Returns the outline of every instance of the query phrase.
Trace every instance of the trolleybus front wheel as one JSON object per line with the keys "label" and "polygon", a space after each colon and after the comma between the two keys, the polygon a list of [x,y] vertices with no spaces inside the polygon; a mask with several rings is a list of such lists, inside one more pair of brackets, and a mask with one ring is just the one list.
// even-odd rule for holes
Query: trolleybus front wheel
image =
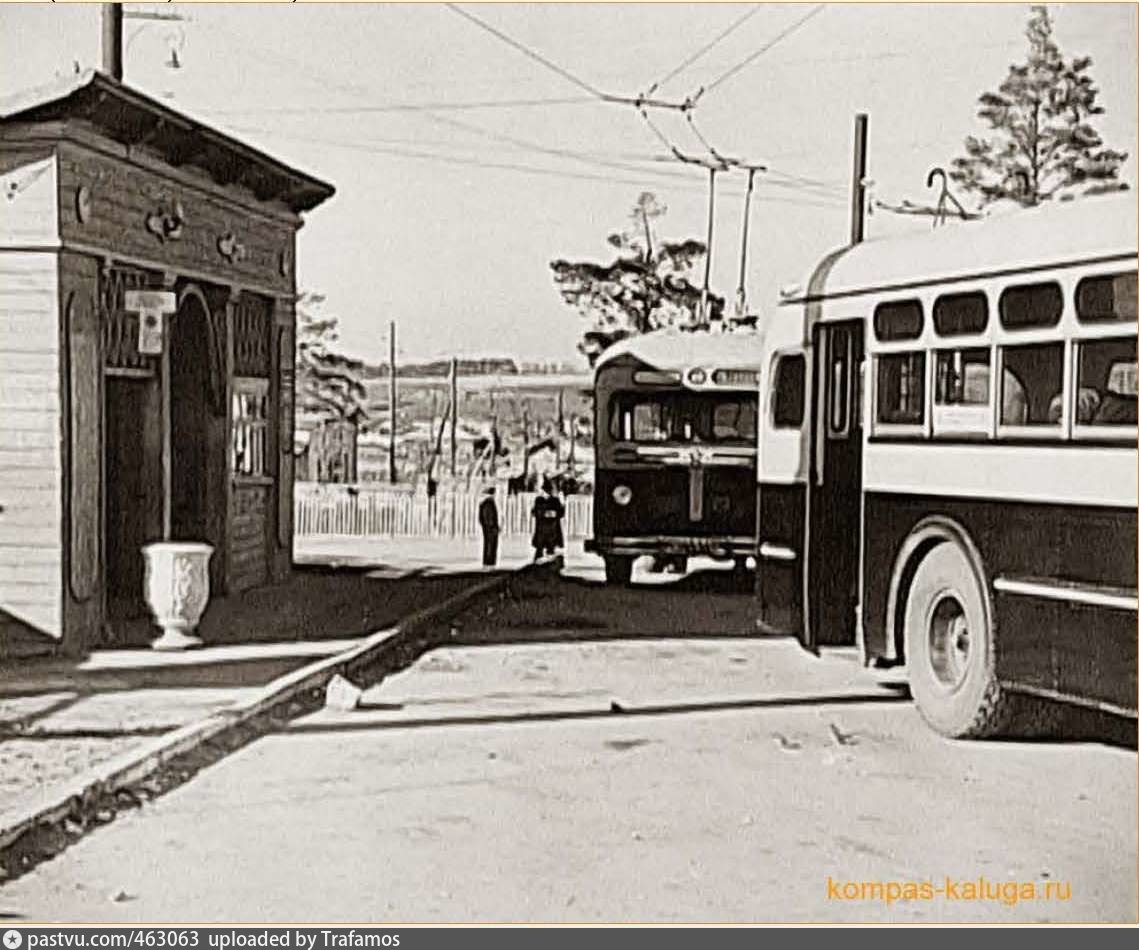
{"label": "trolleybus front wheel", "polygon": [[913,576],[905,611],[905,652],[910,688],[922,717],[937,731],[949,737],[962,738],[989,735],[1004,730],[1009,713],[1008,696],[1002,691],[995,674],[994,636],[989,604],[971,560],[958,544],[948,540],[937,545],[924,557]]}
{"label": "trolleybus front wheel", "polygon": [[606,555],[604,559],[606,583],[626,585],[630,583],[632,574],[633,558],[628,556]]}

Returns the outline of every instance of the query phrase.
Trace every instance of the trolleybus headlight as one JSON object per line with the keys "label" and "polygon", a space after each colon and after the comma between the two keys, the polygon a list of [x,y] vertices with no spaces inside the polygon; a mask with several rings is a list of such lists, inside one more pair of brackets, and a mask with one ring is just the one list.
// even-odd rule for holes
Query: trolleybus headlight
{"label": "trolleybus headlight", "polygon": [[628,486],[620,485],[613,489],[612,496],[614,501],[621,506],[626,506],[632,501],[632,491]]}
{"label": "trolleybus headlight", "polygon": [[688,373],[688,381],[694,385],[703,385],[707,380],[707,374],[705,370],[701,368],[695,368]]}

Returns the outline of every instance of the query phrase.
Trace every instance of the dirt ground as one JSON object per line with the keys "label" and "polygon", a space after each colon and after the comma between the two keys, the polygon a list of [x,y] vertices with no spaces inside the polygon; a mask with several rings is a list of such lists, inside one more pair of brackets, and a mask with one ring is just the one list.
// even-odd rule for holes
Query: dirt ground
{"label": "dirt ground", "polygon": [[[812,658],[784,639],[639,638],[441,648],[366,693],[360,709],[322,710],[244,748],[158,800],[119,818],[0,891],[0,914],[25,920],[148,921],[600,922],[963,921],[1001,923],[1134,920],[1136,912],[1136,778],[1134,753],[1099,743],[953,743],[931,734],[906,697],[844,657]],[[943,889],[947,880],[1065,885],[1060,899],[965,899],[943,893],[928,899],[834,898],[827,883],[926,882]]]}
{"label": "dirt ground", "polygon": [[[559,580],[532,582],[459,618],[447,644],[368,690],[357,710],[320,710],[252,743],[164,796],[98,830],[0,891],[0,914],[29,920],[400,921],[748,922],[801,921],[965,922],[1128,921],[1136,919],[1137,794],[1133,728],[1124,742],[1109,730],[1043,742],[951,742],[932,733],[912,706],[900,671],[866,671],[851,650],[811,657],[790,640],[745,634],[751,598],[726,572],[704,571],[682,579],[641,575],[633,588],[606,588],[584,562]],[[938,892],[931,899],[887,900],[872,890],[891,882],[944,888],[947,881],[987,881],[997,895],[973,901]],[[1063,885],[1060,897],[1008,900],[1008,885]],[[835,899],[827,882],[872,889],[864,899]]]}

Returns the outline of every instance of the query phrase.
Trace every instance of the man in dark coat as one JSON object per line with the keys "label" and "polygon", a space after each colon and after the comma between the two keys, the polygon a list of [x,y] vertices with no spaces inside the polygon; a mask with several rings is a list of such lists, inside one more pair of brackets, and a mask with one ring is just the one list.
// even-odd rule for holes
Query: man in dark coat
{"label": "man in dark coat", "polygon": [[484,497],[479,506],[478,513],[478,519],[483,535],[483,566],[494,567],[497,561],[498,541],[500,529],[498,511],[495,500],[495,490],[492,486],[484,489]]}

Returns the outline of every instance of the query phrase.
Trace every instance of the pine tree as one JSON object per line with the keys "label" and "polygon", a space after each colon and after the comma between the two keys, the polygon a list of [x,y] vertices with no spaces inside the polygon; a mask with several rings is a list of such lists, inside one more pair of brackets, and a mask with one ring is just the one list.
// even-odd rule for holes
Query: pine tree
{"label": "pine tree", "polygon": [[979,98],[978,117],[990,127],[990,138],[966,137],[965,156],[953,160],[951,177],[966,189],[978,194],[985,205],[1008,198],[1028,207],[1077,192],[1088,193],[1127,189],[1117,178],[1126,154],[1105,147],[1091,120],[1105,111],[1097,102],[1099,92],[1090,75],[1091,57],[1064,58],[1053,37],[1052,22],[1046,6],[1033,6],[1027,27],[1028,57],[1024,65],[1012,65],[997,92],[984,92]]}
{"label": "pine tree", "polygon": [[362,380],[364,363],[335,352],[331,347],[338,339],[338,318],[320,313],[325,297],[314,292],[303,292],[297,300],[298,323],[296,357],[296,385],[298,409],[332,420],[361,420],[365,415],[366,390]]}
{"label": "pine tree", "polygon": [[[705,243],[691,239],[675,242],[657,241],[653,224],[668,211],[652,193],[642,192],[630,213],[628,229],[608,235],[607,241],[617,252],[617,257],[609,263],[552,261],[553,278],[564,301],[592,323],[578,346],[592,365],[606,348],[627,337],[670,326],[694,327],[703,291],[690,280],[693,269],[706,253]],[[719,319],[723,312],[724,298],[709,293],[709,319]]]}

